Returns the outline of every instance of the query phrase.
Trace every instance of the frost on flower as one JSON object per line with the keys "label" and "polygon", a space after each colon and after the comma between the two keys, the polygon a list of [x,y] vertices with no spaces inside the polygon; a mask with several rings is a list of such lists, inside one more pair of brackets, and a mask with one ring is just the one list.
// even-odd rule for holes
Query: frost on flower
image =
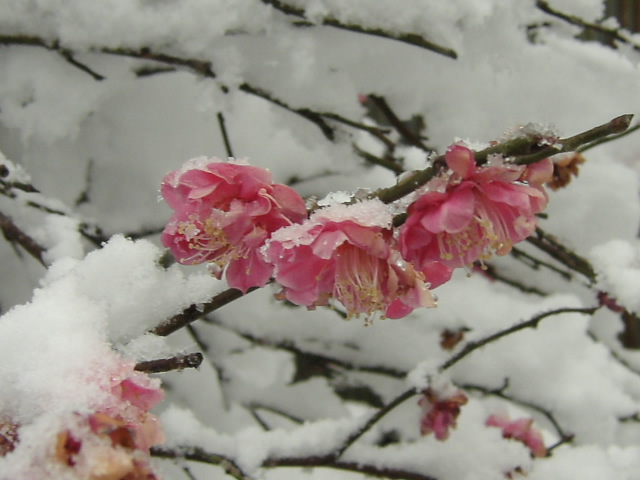
{"label": "frost on flower", "polygon": [[535,214],[546,208],[547,196],[541,185],[548,180],[552,172],[552,162],[548,159],[526,167],[522,166],[501,164],[482,166],[476,165],[473,151],[461,145],[453,145],[446,153],[445,160],[452,173],[445,188],[437,191],[428,191],[409,207],[407,220],[401,228],[399,240],[400,249],[405,258],[415,264],[424,271],[434,262],[440,262],[452,268],[469,265],[478,260],[486,260],[494,253],[501,255],[508,253],[514,244],[523,240],[535,230],[536,225]]}
{"label": "frost on flower", "polygon": [[260,248],[274,231],[282,227],[303,221],[307,214],[303,199],[289,186],[272,183],[272,175],[265,169],[238,162],[224,162],[217,159],[208,160],[203,157],[188,161],[180,170],[170,172],[163,180],[161,190],[163,196],[175,213],[165,228],[162,237],[163,244],[170,249],[177,260],[184,264],[209,263],[212,272],[219,278],[226,267],[226,279],[230,286],[245,291],[251,287],[265,285],[271,276],[272,268],[259,253]]}
{"label": "frost on flower", "polygon": [[420,430],[422,435],[433,433],[438,440],[446,440],[449,435],[449,430],[456,427],[457,417],[459,416],[462,406],[466,404],[468,400],[464,392],[458,389],[446,389],[447,391],[439,392],[429,388],[424,391],[418,403],[422,410]]}
{"label": "frost on flower", "polygon": [[282,296],[293,303],[311,308],[321,305],[327,305],[332,298],[338,300],[345,308],[349,316],[365,315],[368,320],[380,311],[385,317],[398,318],[406,316],[414,309],[420,307],[435,307],[435,302],[423,275],[401,257],[399,253],[392,245],[391,215],[385,205],[375,199],[351,205],[337,205],[318,210],[303,224],[284,228],[275,233],[263,249],[267,259],[274,264],[274,279],[283,286]]}
{"label": "frost on flower", "polygon": [[544,444],[542,436],[539,431],[533,428],[533,419],[527,418],[523,418],[515,420],[511,420],[508,416],[494,414],[489,417],[486,422],[486,426],[494,426],[502,429],[503,438],[512,438],[521,442],[530,449],[532,456],[537,457],[543,457],[547,455],[547,450]]}

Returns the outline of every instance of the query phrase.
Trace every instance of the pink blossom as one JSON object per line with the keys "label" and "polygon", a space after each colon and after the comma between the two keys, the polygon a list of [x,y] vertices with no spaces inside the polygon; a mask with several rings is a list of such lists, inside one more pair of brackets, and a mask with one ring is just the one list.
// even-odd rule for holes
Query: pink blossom
{"label": "pink blossom", "polygon": [[130,430],[136,448],[146,451],[153,445],[164,442],[164,434],[157,418],[148,411],[164,398],[164,394],[157,379],[153,379],[141,372],[135,371],[132,363],[122,361],[118,370],[112,374],[109,401],[97,409],[96,415],[102,418],[106,416],[115,420],[124,422],[126,428]]}
{"label": "pink blossom", "polygon": [[103,387],[105,395],[98,405],[94,406],[92,412],[76,413],[69,415],[65,422],[65,428],[56,435],[53,459],[61,468],[72,469],[78,478],[110,480],[153,480],[158,478],[153,471],[150,459],[150,447],[164,442],[165,438],[158,420],[149,410],[162,399],[163,393],[159,386],[159,381],[152,379],[145,374],[135,371],[132,363],[119,361],[115,363],[108,382]]}
{"label": "pink blossom", "polygon": [[265,169],[237,162],[223,162],[217,159],[208,160],[203,157],[187,161],[181,170],[170,172],[163,180],[161,190],[162,194],[175,213],[165,228],[162,237],[163,244],[170,249],[177,260],[184,264],[196,264],[208,262],[214,275],[220,279],[225,267],[227,280],[230,286],[245,291],[254,286],[264,286],[272,274],[272,268],[257,251],[276,229],[303,221],[307,214],[303,199],[292,188],[279,184],[273,184],[271,174]]}
{"label": "pink blossom", "polygon": [[284,228],[275,233],[267,243],[264,250],[266,257],[275,266],[274,277],[283,287],[282,296],[293,303],[311,308],[320,305],[327,305],[331,298],[338,300],[345,307],[350,317],[364,314],[369,320],[377,311],[390,318],[402,318],[418,307],[434,307],[435,303],[422,274],[400,256],[399,252],[392,247],[391,216],[386,206],[376,199],[352,205],[336,205],[317,211],[305,223]]}
{"label": "pink blossom", "polygon": [[547,455],[547,450],[544,444],[542,436],[539,431],[533,428],[533,419],[527,418],[512,420],[506,415],[494,415],[489,416],[486,422],[486,426],[493,426],[501,428],[503,433],[503,438],[512,438],[521,442],[529,448],[534,457],[543,457]]}
{"label": "pink blossom", "polygon": [[430,388],[423,392],[423,396],[419,400],[418,405],[422,407],[421,427],[420,430],[422,435],[426,435],[433,432],[438,440],[446,440],[449,435],[449,430],[456,427],[457,417],[459,416],[462,406],[466,404],[468,400],[465,394],[460,390],[456,389],[446,392],[437,392]]}
{"label": "pink blossom", "polygon": [[434,262],[439,262],[453,268],[472,264],[475,260],[486,260],[494,253],[501,255],[508,253],[514,244],[529,236],[536,228],[535,214],[543,210],[548,200],[542,186],[552,171],[552,166],[549,159],[526,167],[514,165],[500,164],[485,166],[476,166],[473,151],[461,145],[454,145],[446,152],[445,159],[452,172],[444,189],[427,192],[409,207],[407,220],[401,228],[399,240],[400,249],[405,258],[423,270]]}

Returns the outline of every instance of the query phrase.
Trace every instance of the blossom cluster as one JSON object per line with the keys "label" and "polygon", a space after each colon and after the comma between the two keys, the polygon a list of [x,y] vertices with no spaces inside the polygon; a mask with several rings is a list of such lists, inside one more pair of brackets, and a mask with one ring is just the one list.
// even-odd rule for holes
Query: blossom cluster
{"label": "blossom cluster", "polygon": [[[150,448],[165,441],[164,433],[156,416],[149,412],[164,396],[158,380],[152,379],[145,374],[135,371],[132,362],[118,362],[103,387],[102,400],[87,411],[66,413],[60,417],[57,433],[53,432],[49,457],[42,462],[34,463],[28,478],[47,478],[57,472],[61,477],[94,480],[155,480],[159,478],[153,471],[150,460]],[[0,417],[0,457],[20,449],[20,425],[6,417]],[[40,470],[46,468],[46,473]]]}
{"label": "blossom cluster", "polygon": [[283,287],[278,297],[311,309],[337,300],[346,310],[349,317],[363,314],[368,321],[378,313],[387,318],[402,318],[417,308],[436,306],[431,290],[450,280],[453,269],[484,261],[494,254],[503,255],[535,230],[535,215],[544,209],[547,199],[543,185],[553,174],[553,165],[548,159],[526,167],[510,164],[498,159],[485,166],[477,166],[473,151],[462,145],[452,145],[444,157],[449,170],[432,180],[417,199],[408,208],[406,222],[395,230],[390,207],[375,198],[346,204],[338,203],[320,208],[308,216],[304,201],[296,191],[285,185],[275,183],[267,170],[233,159],[227,162],[202,157],[188,161],[180,170],[171,172],[163,179],[161,193],[175,212],[163,232],[162,241],[181,264],[207,263],[213,274],[220,278],[224,272],[229,285],[245,292],[250,288],[264,286],[272,279]]}

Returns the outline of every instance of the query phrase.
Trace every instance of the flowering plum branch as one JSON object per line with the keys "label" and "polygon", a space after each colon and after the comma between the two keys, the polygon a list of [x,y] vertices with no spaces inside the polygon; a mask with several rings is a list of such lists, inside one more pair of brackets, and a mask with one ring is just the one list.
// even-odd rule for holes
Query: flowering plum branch
{"label": "flowering plum branch", "polygon": [[[223,14],[188,32],[182,15],[166,16],[147,33],[148,13],[197,11],[180,5],[121,3],[111,19],[125,35],[86,31],[101,23],[100,8],[79,2],[60,12],[44,1],[34,11],[47,14],[23,27],[29,8],[0,21],[3,84],[0,138],[19,133],[7,146],[27,163],[51,145],[49,171],[57,169],[55,156],[79,139],[80,152],[95,142],[105,149],[92,152],[83,189],[70,199],[76,209],[102,215],[104,161],[114,161],[110,128],[127,88],[188,86],[203,115],[213,108],[227,161],[202,157],[190,160],[162,178],[161,193],[173,213],[160,232],[152,213],[113,239],[94,222],[82,220],[60,202],[45,197],[18,166],[0,161],[0,229],[18,256],[25,250],[47,269],[24,282],[36,288],[32,301],[7,313],[0,323],[4,339],[38,330],[24,358],[18,348],[0,362],[9,394],[0,398],[0,469],[19,458],[32,478],[66,477],[93,480],[157,480],[153,458],[175,461],[178,474],[194,480],[208,464],[237,480],[248,480],[286,468],[341,471],[382,478],[420,480],[464,477],[450,469],[464,444],[499,452],[474,459],[508,478],[569,461],[562,456],[598,430],[568,411],[561,392],[532,392],[526,355],[511,351],[513,362],[502,369],[503,386],[492,389],[485,373],[501,359],[499,345],[522,339],[533,352],[546,341],[562,353],[556,380],[568,383],[583,359],[595,362],[578,389],[614,385],[601,423],[632,430],[638,420],[638,371],[626,349],[640,346],[640,321],[631,288],[620,287],[612,258],[572,249],[543,228],[550,192],[572,183],[584,158],[577,153],[629,134],[632,115],[623,115],[592,129],[563,139],[547,128],[525,125],[480,148],[459,140],[440,155],[433,149],[464,128],[458,116],[444,117],[442,105],[462,103],[460,98],[420,90],[413,103],[401,89],[407,57],[436,62],[415,67],[426,76],[408,85],[433,85],[448,95],[451,80],[463,88],[472,113],[489,108],[472,104],[476,96],[492,102],[487,119],[497,120],[501,98],[475,94],[493,75],[467,72],[479,47],[500,44],[484,30],[499,31],[514,42],[512,50],[540,47],[560,75],[566,68],[553,51],[555,41],[573,55],[575,63],[604,60],[610,49],[572,48],[568,24],[609,36],[622,53],[639,48],[631,34],[557,10],[544,0],[507,8],[497,2],[448,4],[441,19],[404,5],[391,20],[372,2],[253,0],[235,3],[206,0],[199,11]],[[324,45],[336,47],[336,28],[358,48],[374,35],[385,52],[409,54],[367,71],[351,72],[351,47],[323,53]],[[307,162],[323,155],[335,163],[332,168],[315,161],[306,172],[295,164],[277,165],[274,173],[233,157],[277,132],[275,151],[265,147],[263,154]],[[90,94],[64,104],[60,123],[46,116],[69,71]],[[325,192],[344,182],[362,162],[378,190]],[[228,309],[229,317],[212,314],[264,286],[277,292],[265,312],[257,311],[250,297]],[[555,307],[581,301],[556,294],[552,276],[598,302],[592,307]],[[435,290],[451,280],[454,272],[480,275],[454,291],[462,274],[441,290],[442,309],[418,314],[420,308],[436,308]],[[151,411],[165,394],[152,374],[166,373],[167,393],[177,401],[156,417]],[[256,136],[237,128],[230,139],[225,120],[244,120],[267,127]],[[48,56],[54,68],[34,81],[22,69]],[[176,343],[163,338],[184,328],[184,336],[199,352],[176,354]],[[524,278],[494,257],[506,255],[537,274]],[[333,323],[298,327],[302,310],[318,310],[308,318],[327,316]],[[183,395],[175,389],[201,381],[207,371],[207,394]],[[612,312],[623,320],[619,346],[612,328],[599,322]],[[515,335],[563,313],[553,326],[527,338]],[[25,363],[43,360],[57,375],[23,372]],[[499,79],[506,85],[531,66],[523,61]],[[496,315],[523,310],[534,313],[525,321]],[[364,330],[342,321],[356,317],[375,327]],[[633,458],[637,452],[625,443],[616,457]],[[535,39],[537,24],[559,34]],[[155,124],[175,129],[176,114]],[[544,444],[542,433],[558,434],[557,444]],[[443,78],[427,78],[433,67],[443,66]],[[570,443],[551,460],[534,460]],[[525,24],[530,21],[529,37],[516,44]],[[615,71],[627,86],[627,65]],[[440,38],[457,49],[429,40],[431,31]],[[128,213],[103,225],[130,221]],[[185,139],[199,135],[179,125]],[[321,85],[321,96],[302,90]],[[620,462],[606,451],[601,462]],[[485,316],[493,327],[475,326]],[[188,73],[138,79],[165,72]],[[629,258],[640,258],[629,241]],[[117,65],[113,77],[100,70]],[[173,439],[166,447],[163,427]],[[208,267],[189,270],[176,264]],[[550,431],[540,433],[536,420]]]}
{"label": "flowering plum branch", "polygon": [[[559,153],[573,151],[582,146],[590,144],[602,138],[621,133],[629,127],[633,115],[627,114],[615,118],[604,124],[568,138],[552,140],[553,146],[548,145],[550,140],[536,135],[522,135],[474,153],[476,162],[482,166],[491,155],[501,155],[505,158],[513,158],[513,164],[526,165],[534,163]],[[434,178],[445,168],[445,156],[440,154],[432,163],[431,167],[413,173],[400,179],[396,185],[377,190],[373,195],[385,203],[390,203],[408,195]]]}
{"label": "flowering plum branch", "polygon": [[[466,343],[459,351],[439,366],[437,370],[440,374],[444,372],[476,350],[503,337],[510,335],[518,331],[529,328],[536,328],[541,321],[552,316],[564,313],[578,313],[590,315],[596,312],[599,307],[591,308],[561,308],[538,314],[527,320],[516,324],[510,327],[487,336],[479,340]],[[355,431],[343,442],[342,446],[335,451],[334,456],[338,458],[352,445],[375,425],[385,416],[398,406],[410,398],[419,393],[415,388],[411,388],[402,392],[374,413],[359,429]]]}

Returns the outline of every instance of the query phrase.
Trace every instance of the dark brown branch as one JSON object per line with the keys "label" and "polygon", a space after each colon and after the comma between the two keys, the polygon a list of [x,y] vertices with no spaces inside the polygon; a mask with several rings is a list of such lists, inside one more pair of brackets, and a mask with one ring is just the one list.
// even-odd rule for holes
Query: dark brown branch
{"label": "dark brown branch", "polygon": [[541,296],[547,296],[547,293],[535,287],[526,285],[518,280],[509,277],[503,274],[493,265],[489,263],[485,263],[482,265],[475,265],[481,272],[485,276],[494,281],[497,281],[503,283],[519,290],[525,293]]}
{"label": "dark brown branch", "polygon": [[290,106],[283,101],[275,97],[271,94],[262,89],[245,82],[238,87],[240,90],[250,94],[264,99],[290,112],[300,116],[316,124],[326,138],[331,141],[335,141],[335,129],[325,121],[322,114],[319,113],[307,108],[295,108]]}
{"label": "dark brown branch", "polygon": [[135,365],[135,370],[147,373],[159,373],[185,369],[186,368],[199,368],[203,360],[203,355],[198,352],[167,358],[140,362]]}
{"label": "dark brown branch", "polygon": [[[361,25],[344,23],[333,17],[328,16],[322,19],[321,24],[345,30],[384,38],[399,41],[411,45],[426,49],[453,59],[457,59],[457,53],[452,49],[437,44],[426,39],[420,35],[412,33],[395,33],[379,28],[365,27]],[[304,26],[314,26],[314,23],[307,21],[303,10],[288,4],[280,0],[260,0],[265,4],[273,6],[277,10],[287,15],[303,19],[302,23],[297,21],[297,25]]]}
{"label": "dark brown branch", "polygon": [[[236,300],[245,295],[242,291],[233,288],[229,288],[213,297],[211,300],[203,305],[192,305],[180,313],[162,323],[149,332],[161,336],[167,336],[191,323],[207,314],[212,312]],[[247,294],[257,289],[255,287],[248,290]]]}
{"label": "dark brown branch", "polygon": [[12,220],[11,218],[0,212],[0,228],[6,240],[11,243],[19,245],[41,264],[46,268],[48,265],[44,260],[44,256],[46,249],[40,245],[32,238],[21,230]]}
{"label": "dark brown branch", "polygon": [[[458,386],[462,389],[469,391],[476,391],[486,395],[493,395],[515,404],[525,407],[538,413],[545,417],[553,427],[564,444],[572,441],[574,437],[572,433],[565,432],[551,411],[528,401],[519,399],[511,395],[505,393],[505,391],[508,387],[509,383],[507,378],[504,385],[498,389],[491,389],[479,385],[471,384],[463,384]],[[557,448],[558,444],[553,447]]]}
{"label": "dark brown branch", "polygon": [[226,152],[228,157],[234,157],[233,152],[228,134],[225,124],[225,120],[222,112],[217,112],[217,118],[219,126],[225,147]]}
{"label": "dark brown branch", "polygon": [[393,159],[379,157],[363,150],[354,145],[354,149],[355,153],[366,161],[373,165],[377,165],[387,169],[393,172],[394,174],[399,175],[405,172],[405,168]]}
{"label": "dark brown branch", "polygon": [[275,341],[258,337],[250,333],[241,331],[225,324],[218,320],[212,320],[208,316],[205,320],[210,323],[233,333],[241,338],[250,342],[256,345],[287,351],[297,356],[306,357],[313,365],[321,366],[327,369],[340,368],[348,370],[364,372],[382,375],[394,378],[403,378],[407,372],[388,367],[381,365],[361,365],[319,353],[307,351],[288,341]]}
{"label": "dark brown branch", "polygon": [[506,329],[502,330],[476,341],[471,341],[465,344],[463,348],[439,367],[439,372],[443,372],[450,368],[464,358],[476,350],[488,344],[506,336],[521,330],[529,328],[537,328],[538,324],[544,319],[548,317],[565,313],[578,313],[591,315],[597,311],[600,306],[588,308],[574,308],[570,307],[560,308],[541,313],[536,315],[530,319],[516,324]]}
{"label": "dark brown branch", "polygon": [[419,148],[428,153],[433,151],[423,143],[419,135],[414,132],[402,121],[400,119],[389,105],[384,97],[373,95],[368,95],[368,99],[373,102],[386,118],[389,123],[397,130],[407,143]]}
{"label": "dark brown branch", "polygon": [[[536,328],[542,320],[551,316],[566,313],[572,313],[593,314],[600,307],[588,308],[571,308],[567,307],[541,313],[526,321],[521,322],[510,327],[487,336],[479,340],[466,343],[462,349],[447,360],[438,368],[438,372],[442,373],[476,350],[488,344],[508,335],[527,328]],[[338,458],[354,443],[368,431],[387,414],[396,407],[405,401],[418,393],[415,388],[411,388],[403,392],[377,411],[358,429],[354,432],[346,439],[341,447],[334,452],[333,458]]]}
{"label": "dark brown branch", "polygon": [[[436,480],[431,476],[406,470],[391,468],[384,468],[361,462],[350,462],[334,460],[332,456],[309,456],[307,457],[276,457],[265,460],[262,465],[263,468],[284,468],[288,467],[311,468],[326,468],[354,472],[374,477],[403,480]],[[219,466],[229,475],[238,480],[249,480],[252,478],[247,474],[231,459],[222,455],[208,452],[199,447],[183,447],[176,449],[172,449],[161,447],[153,447],[150,454],[156,458],[175,459],[181,459]]]}
{"label": "dark brown branch", "polygon": [[435,480],[435,477],[415,472],[393,468],[385,468],[360,462],[350,462],[334,460],[330,455],[326,457],[308,457],[272,458],[263,463],[263,467],[271,468],[280,467],[298,467],[307,468],[322,467],[360,473],[368,476],[380,478],[404,480]]}
{"label": "dark brown branch", "polygon": [[103,81],[106,77],[96,72],[86,65],[78,61],[74,56],[70,50],[64,49],[58,49],[60,55],[69,63],[75,67],[91,76],[95,81]]}
{"label": "dark brown branch", "polygon": [[605,27],[599,24],[588,22],[581,18],[576,16],[564,13],[551,7],[548,2],[542,0],[538,0],[535,5],[545,13],[560,19],[570,24],[580,27],[584,29],[591,30],[609,37],[614,40],[630,45],[635,50],[640,50],[640,45],[636,44],[628,37],[622,33],[621,29],[617,29]]}
{"label": "dark brown branch", "polygon": [[559,242],[556,238],[537,227],[535,234],[525,240],[546,253],[553,258],[572,270],[583,275],[591,283],[596,282],[596,272],[588,261],[570,250]]}
{"label": "dark brown branch", "polygon": [[203,449],[199,447],[185,447],[177,449],[172,449],[161,447],[154,447],[150,450],[153,457],[169,459],[184,459],[218,466],[224,470],[224,472],[237,480],[251,480],[252,477],[243,472],[241,468],[232,460],[222,455],[207,452]]}
{"label": "dark brown branch", "polygon": [[203,61],[198,59],[188,58],[184,58],[173,55],[153,51],[147,48],[138,49],[118,48],[105,48],[97,49],[98,52],[112,55],[153,61],[176,67],[185,68],[201,76],[214,79],[217,77],[215,73],[212,69],[212,65],[210,61]]}
{"label": "dark brown branch", "polygon": [[587,332],[588,336],[595,342],[599,343],[609,350],[612,358],[630,372],[636,375],[640,376],[640,370],[636,368],[632,365],[624,358],[620,354],[614,350],[608,345],[595,336],[592,332]]}
{"label": "dark brown branch", "polygon": [[399,405],[413,396],[417,393],[415,389],[411,388],[403,392],[373,414],[360,428],[353,432],[333,454],[331,457],[337,459],[354,443],[368,431],[386,415]]}
{"label": "dark brown branch", "polygon": [[106,78],[86,65],[80,62],[76,59],[71,51],[60,46],[59,42],[47,42],[43,39],[38,37],[20,35],[12,36],[8,36],[0,35],[0,45],[12,45],[33,46],[43,48],[57,53],[69,63],[76,68],[89,75],[96,81],[100,81]]}
{"label": "dark brown branch", "polygon": [[518,248],[515,247],[511,250],[510,254],[513,258],[521,262],[534,270],[538,270],[541,266],[561,276],[564,280],[569,281],[574,277],[571,272],[561,269],[547,262],[541,260]]}

